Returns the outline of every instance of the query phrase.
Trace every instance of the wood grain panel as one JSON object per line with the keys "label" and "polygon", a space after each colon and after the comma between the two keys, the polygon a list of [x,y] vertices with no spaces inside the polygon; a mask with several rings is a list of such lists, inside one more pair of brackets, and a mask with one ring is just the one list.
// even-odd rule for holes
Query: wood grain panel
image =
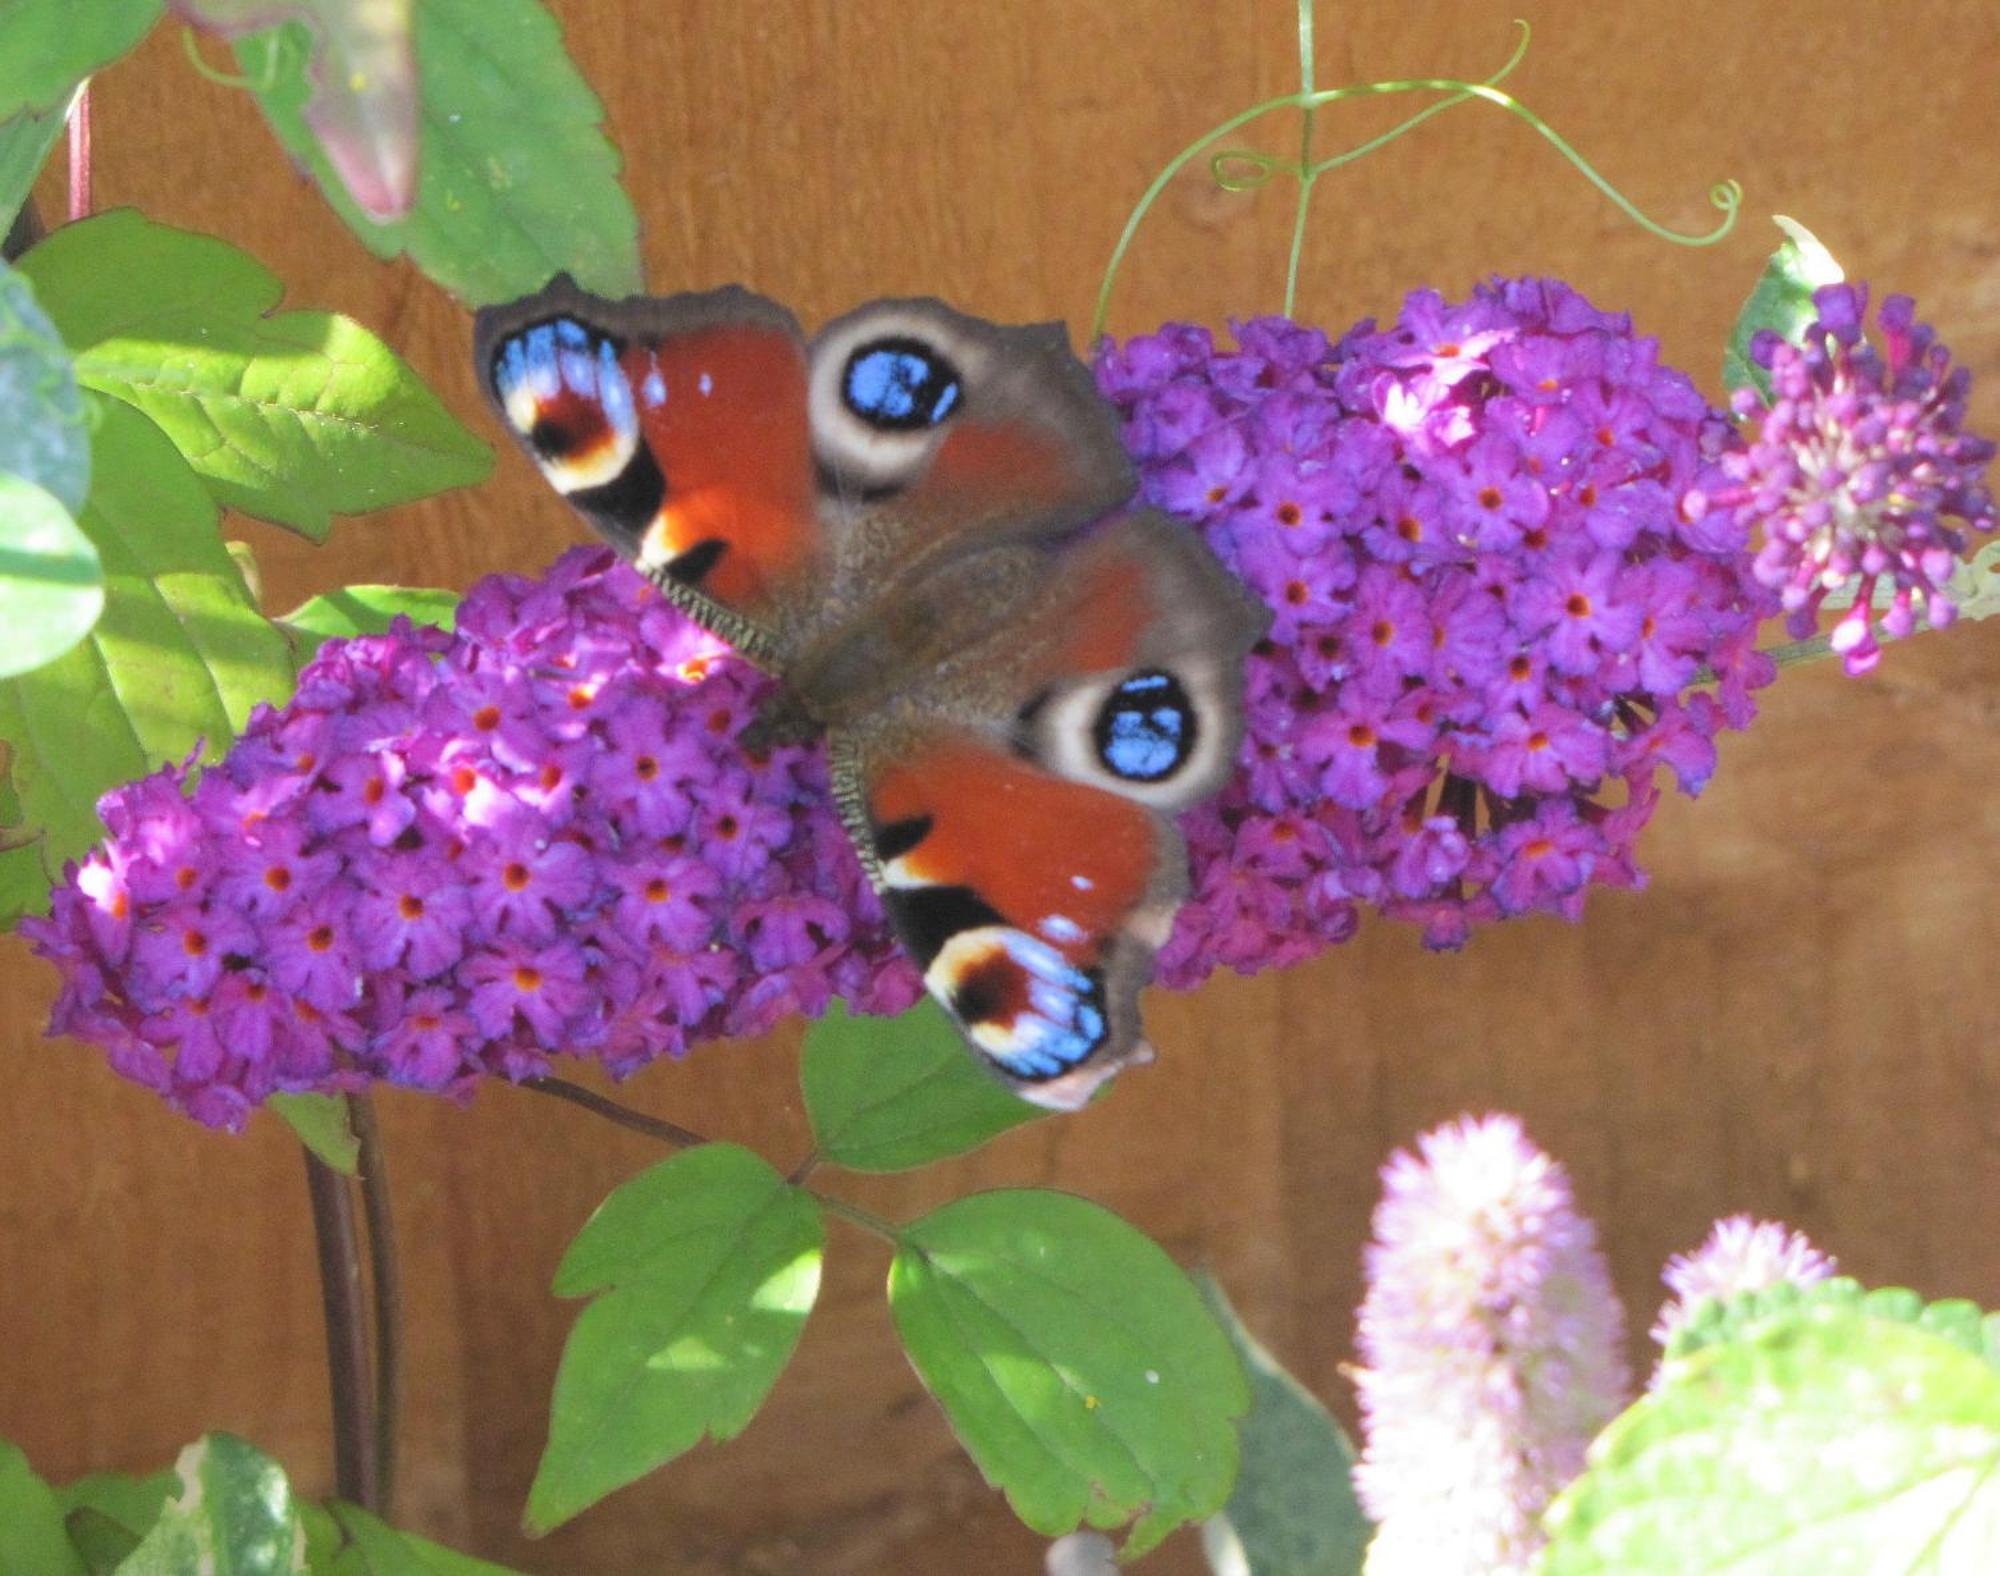
{"label": "wood grain panel", "polygon": [[[1821,668],[1788,675],[1699,804],[1670,803],[1647,836],[1651,890],[1595,897],[1585,924],[1519,923],[1443,959],[1383,925],[1306,967],[1148,1003],[1164,1058],[1096,1111],[1014,1133],[960,1164],[851,1186],[873,1208],[904,1215],[984,1184],[1047,1183],[1099,1198],[1225,1279],[1247,1314],[1310,1385],[1343,1407],[1361,1241],[1386,1150],[1461,1110],[1512,1108],[1571,1167],[1642,1334],[1662,1259],[1738,1208],[1789,1217],[1866,1279],[2000,1302],[2000,1007],[1985,975],[2000,855],[2000,629],[1984,626],[1893,653],[1867,684]],[[1488,272],[1553,271],[1636,319],[1713,391],[1720,340],[1774,234],[1755,215],[1798,214],[1861,274],[1913,293],[1981,380],[1975,411],[2000,428],[2000,149],[1990,112],[2000,17],[1988,0],[1845,0],[1837,7],[1652,0],[1605,6],[1445,0],[1326,8],[1321,80],[1490,72],[1507,54],[1517,11],[1536,24],[1535,51],[1511,84],[1663,223],[1704,229],[1709,182],[1733,174],[1750,191],[1741,235],[1706,253],[1667,248],[1625,223],[1523,126],[1470,105],[1322,186],[1301,301],[1335,330],[1424,283],[1457,293]],[[1291,83],[1292,15],[1278,0],[1021,0],[1010,5],[569,0],[556,6],[623,148],[655,289],[746,279],[818,319],[875,293],[938,292],[995,317],[1088,319],[1101,266],[1131,200],[1164,159],[1222,115]],[[402,1515],[411,1525],[527,1569],[554,1572],[1029,1572],[1039,1550],[966,1464],[892,1343],[881,1299],[884,1251],[837,1226],[823,1302],[767,1411],[730,1447],[705,1447],[539,1544],[516,1532],[569,1310],[545,1290],[563,1245],[605,1191],[654,1156],[645,1141],[531,1094],[493,1089],[462,1111],[409,1095],[384,1099],[408,1281],[411,1372]],[[9,942],[0,969],[13,1010],[0,1034],[0,1429],[51,1475],[160,1464],[204,1426],[230,1426],[274,1449],[316,1491],[330,1478],[316,1293],[295,1146],[268,1121],[235,1142],[192,1129],[76,1047],[37,1039],[52,981]],[[236,240],[288,279],[294,303],[338,307],[386,333],[461,412],[476,411],[464,313],[409,268],[373,263],[288,168],[245,97],[197,78],[166,31],[100,82],[99,197]],[[249,523],[274,606],[355,579],[463,586],[484,572],[533,569],[581,533],[510,452],[491,486],[343,527],[324,550]],[[1151,220],[1116,300],[1115,329],[1274,310],[1282,281],[1288,193],[1223,194],[1185,179]],[[624,1091],[635,1103],[787,1161],[804,1147],[790,1030],[648,1071]],[[1322,120],[1329,150],[1394,118],[1377,103]],[[1147,1568],[1198,1570],[1185,1536]]]}

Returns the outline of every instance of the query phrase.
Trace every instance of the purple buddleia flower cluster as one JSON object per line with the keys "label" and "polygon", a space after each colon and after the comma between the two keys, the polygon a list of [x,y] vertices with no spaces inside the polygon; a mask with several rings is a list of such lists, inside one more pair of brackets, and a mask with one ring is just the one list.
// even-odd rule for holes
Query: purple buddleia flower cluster
{"label": "purple buddleia flower cluster", "polygon": [[1778,591],[1795,639],[1812,634],[1821,605],[1835,589],[1855,589],[1853,607],[1837,622],[1830,639],[1850,674],[1866,673],[1880,658],[1873,600],[1880,584],[1891,589],[1879,628],[1894,639],[1912,634],[1920,612],[1934,629],[1949,625],[1957,611],[1948,588],[1973,531],[1991,532],[1997,520],[1986,477],[1995,444],[1962,430],[1971,380],[1902,295],[1885,298],[1874,321],[1881,350],[1865,338],[1868,287],[1835,283],[1814,293],[1818,317],[1796,346],[1767,331],[1753,339],[1752,357],[1769,371],[1774,399],[1767,409],[1751,387],[1737,392],[1736,410],[1761,424],[1749,449],[1724,458],[1727,484],[1711,496],[1713,505],[1761,522],[1764,541],[1754,563],[1758,580]]}
{"label": "purple buddleia flower cluster", "polygon": [[111,835],[56,891],[51,915],[21,927],[64,977],[50,1028],[101,1044],[115,1068],[206,1124],[235,1130],[270,1092],[353,1088],[374,1081],[460,1094],[484,1076],[536,1077],[557,1052],[590,1056],[620,1075],[705,1037],[756,1035],[839,994],[861,1011],[900,1011],[919,991],[829,802],[823,751],[784,747],[754,758],[737,742],[769,682],[678,613],[606,550],[567,553],[540,581],[489,577],[464,599],[454,634],[409,628],[323,646],[284,708],[261,707],[225,758],[187,789],[188,768],[169,770],[107,795],[100,808]]}
{"label": "purple buddleia flower cluster", "polygon": [[1836,1272],[1837,1263],[1803,1235],[1778,1222],[1756,1220],[1746,1214],[1717,1221],[1709,1236],[1693,1254],[1673,1256],[1665,1266],[1662,1278],[1674,1296],[1663,1306],[1650,1334],[1664,1348],[1703,1300],[1763,1291],[1785,1283],[1803,1287],[1825,1280]]}
{"label": "purple buddleia flower cluster", "polygon": [[1221,797],[1185,819],[1196,885],[1161,960],[1161,978],[1185,986],[1223,963],[1245,972],[1296,959],[1352,933],[1359,904],[1420,924],[1430,945],[1457,947],[1477,924],[1539,910],[1576,918],[1590,885],[1639,886],[1634,842],[1657,805],[1661,772],[1691,795],[1711,776],[1718,730],[1746,725],[1773,667],[1755,648],[1756,625],[1772,599],[1751,577],[1747,524],[1715,501],[1738,437],[1683,374],[1658,364],[1656,343],[1557,281],[1496,279],[1456,305],[1427,290],[1412,294],[1387,331],[1365,322],[1339,342],[1280,317],[1240,324],[1233,349],[1184,324],[1101,349],[1098,384],[1120,411],[1148,500],[1188,521],[1275,611],[1273,630],[1250,660],[1245,762]]}
{"label": "purple buddleia flower cluster", "polygon": [[1365,1260],[1368,1290],[1359,1315],[1357,1387],[1363,1413],[1364,1449],[1355,1474],[1356,1489],[1378,1530],[1368,1558],[1373,1576],[1425,1576],[1437,1572],[1524,1573],[1542,1541],[1537,1521],[1548,1502],[1582,1467],[1587,1444],[1623,1404],[1627,1379],[1620,1352],[1622,1315],[1591,1222],[1577,1211],[1565,1171],[1529,1141],[1515,1117],[1498,1115],[1446,1124],[1390,1158]]}

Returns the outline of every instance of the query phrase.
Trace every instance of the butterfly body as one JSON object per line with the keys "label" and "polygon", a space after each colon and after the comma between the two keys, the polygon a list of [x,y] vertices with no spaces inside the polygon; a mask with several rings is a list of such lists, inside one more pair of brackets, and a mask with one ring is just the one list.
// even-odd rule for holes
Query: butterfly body
{"label": "butterfly body", "polygon": [[1121,1065],[1147,1057],[1135,1003],[1185,885],[1185,854],[1170,816],[1221,786],[1240,742],[1243,658],[1269,618],[1187,529],[1130,503],[1134,480],[1112,417],[1057,325],[1003,328],[929,301],[878,301],[833,322],[809,343],[788,311],[744,290],[604,302],[560,279],[536,297],[480,313],[475,357],[492,404],[554,486],[677,605],[777,677],[778,685],[748,744],[828,737],[837,806],[902,939],[977,1054],[1028,1099],[1073,1109]]}

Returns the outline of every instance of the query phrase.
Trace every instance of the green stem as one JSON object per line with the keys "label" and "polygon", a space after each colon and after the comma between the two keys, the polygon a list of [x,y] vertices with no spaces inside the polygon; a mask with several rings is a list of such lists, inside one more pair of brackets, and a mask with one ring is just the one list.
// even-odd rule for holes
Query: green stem
{"label": "green stem", "polygon": [[[691,1147],[708,1142],[704,1137],[669,1121],[654,1118],[580,1086],[558,1078],[546,1077],[524,1080],[519,1087],[565,1100],[632,1130],[679,1148]],[[809,1152],[787,1180],[789,1185],[798,1186],[825,1210],[892,1243],[900,1242],[900,1230],[894,1223],[836,1197],[802,1185],[803,1180],[820,1161],[816,1150]]]}
{"label": "green stem", "polygon": [[[1649,218],[1602,176],[1550,124],[1494,84],[1521,59],[1519,47],[1502,72],[1483,83],[1441,78],[1395,80],[1283,95],[1255,104],[1209,131],[1170,160],[1148,186],[1126,221],[1106,268],[1090,333],[1093,342],[1103,334],[1118,272],[1143,220],[1171,181],[1193,160],[1239,129],[1276,110],[1294,108],[1306,111],[1345,99],[1427,91],[1442,92],[1453,96],[1378,138],[1309,170],[1315,176],[1403,134],[1451,104],[1476,97],[1526,122],[1634,222],[1660,238],[1682,245],[1705,246],[1719,241],[1733,230],[1742,199],[1741,186],[1730,180],[1711,186],[1707,198],[1724,216],[1712,230],[1694,236],[1672,231]],[[1265,155],[1232,153],[1228,156],[1269,174],[1278,166]]]}
{"label": "green stem", "polygon": [[1283,312],[1288,318],[1294,314],[1298,280],[1313,188],[1317,176],[1313,161],[1313,138],[1316,108],[1311,101],[1315,88],[1314,0],[1299,0],[1298,25],[1301,97],[1305,101],[1301,116],[1300,153],[1296,173],[1299,185],[1288,257]]}
{"label": "green stem", "polygon": [[364,1093],[347,1096],[350,1125],[359,1143],[357,1176],[366,1230],[374,1336],[374,1426],[378,1489],[383,1515],[393,1510],[396,1473],[397,1436],[401,1395],[400,1280],[384,1148],[370,1097]]}
{"label": "green stem", "polygon": [[836,1196],[808,1188],[802,1189],[828,1212],[893,1244],[900,1244],[901,1230],[893,1223]]}
{"label": "green stem", "polygon": [[278,45],[275,37],[265,41],[265,61],[263,70],[255,76],[228,72],[209,64],[202,56],[196,32],[192,27],[184,26],[180,30],[183,49],[189,62],[199,75],[220,86],[257,93],[269,92],[277,81]]}
{"label": "green stem", "polygon": [[667,1120],[653,1117],[573,1083],[555,1077],[542,1077],[522,1081],[519,1087],[558,1098],[579,1106],[627,1128],[676,1147],[685,1148],[699,1146],[710,1141],[703,1136]]}
{"label": "green stem", "polygon": [[346,1178],[330,1168],[308,1149],[302,1147],[316,1241],[328,1359],[328,1371],[335,1450],[335,1481],[337,1495],[377,1514],[382,1511],[380,1465],[372,1409],[368,1337],[360,1314],[361,1272],[353,1201]]}

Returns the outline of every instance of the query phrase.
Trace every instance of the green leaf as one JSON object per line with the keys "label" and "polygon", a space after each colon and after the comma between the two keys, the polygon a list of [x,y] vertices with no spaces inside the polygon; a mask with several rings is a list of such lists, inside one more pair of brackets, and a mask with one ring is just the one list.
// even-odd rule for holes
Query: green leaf
{"label": "green leaf", "polygon": [[65,227],[24,257],[21,267],[75,355],[76,375],[84,385],[120,399],[152,418],[208,483],[218,502],[323,540],[334,516],[374,510],[482,480],[493,457],[382,342],[350,319],[320,311],[274,312],[284,287],[263,265],[220,240],[150,222],[129,208]]}
{"label": "green leaf", "polygon": [[563,50],[559,28],[540,0],[429,0],[416,11],[422,147],[415,207],[401,223],[371,222],[335,177],[305,118],[309,39],[297,25],[243,40],[237,54],[251,78],[276,84],[259,95],[265,114],[290,154],[315,176],[328,200],[375,254],[386,259],[406,252],[426,274],[473,306],[508,300],[537,290],[558,272],[568,271],[589,289],[613,296],[636,291],[641,281],[635,212],[617,180],[619,155],[601,131],[602,107]]}
{"label": "green leaf", "polygon": [[417,77],[412,28],[414,0],[177,0],[178,8],[210,30],[232,35],[296,18],[306,24],[314,40],[307,75],[313,94],[300,113],[355,203],[371,220],[384,221],[404,217],[414,197],[418,155]]}
{"label": "green leaf", "polygon": [[1151,1548],[1178,1525],[1214,1514],[1227,1498],[1239,1464],[1235,1421],[1251,1401],[1242,1366],[1192,1284],[1157,1245],[1108,1211],[1077,1197],[1035,1189],[978,1193],[947,1205],[908,1227],[891,1268],[889,1294],[896,1325],[912,1362],[988,1481],[1003,1489],[1020,1520],[1044,1536],[1059,1536],[1084,1523],[1106,1530],[1137,1518],[1122,1553],[1128,1559]]}
{"label": "green leaf", "polygon": [[23,275],[0,263],[0,679],[33,670],[75,646],[97,620],[104,600],[103,572],[96,550],[71,517],[86,501],[90,472],[90,435],[68,352]]}
{"label": "green leaf", "polygon": [[1203,1525],[1203,1541],[1211,1569],[1222,1576],[1353,1576],[1361,1571],[1372,1528],[1354,1492],[1355,1449],[1331,1415],[1244,1327],[1218,1283],[1202,1274],[1195,1278],[1204,1298],[1228,1334],[1250,1378],[1251,1409],[1241,1428],[1242,1465],[1226,1508]]}
{"label": "green leaf", "polygon": [[34,294],[26,274],[0,263],[0,469],[35,483],[59,500],[68,514],[75,515],[87,498],[91,463],[91,439],[69,351]]}
{"label": "green leaf", "polygon": [[309,660],[326,640],[384,633],[397,616],[408,617],[414,625],[452,630],[461,594],[451,590],[387,585],[355,585],[314,597],[277,621],[293,637],[301,663]]}
{"label": "green leaf", "polygon": [[[9,848],[0,853],[0,928],[11,928],[25,914],[45,912],[50,901],[51,881],[42,866],[37,847],[32,842],[25,846]],[[6,830],[11,834],[14,828],[11,823]]]}
{"label": "green leaf", "polygon": [[119,1570],[121,1576],[268,1576],[304,1569],[305,1537],[288,1479],[279,1464],[247,1442],[228,1433],[213,1432],[183,1450],[175,1466],[181,1492],[165,1505],[153,1528]]}
{"label": "green leaf", "polygon": [[170,1470],[142,1478],[110,1473],[88,1475],[57,1491],[70,1538],[92,1576],[114,1571],[152,1528],[178,1481]]}
{"label": "green leaf", "polygon": [[82,1560],[89,1576],[113,1576],[141,1543],[143,1535],[134,1533],[94,1508],[85,1506],[71,1511],[64,1518],[66,1532],[74,1549]]}
{"label": "green leaf", "polygon": [[429,1540],[395,1530],[361,1507],[335,1500],[329,1507],[347,1544],[329,1566],[331,1576],[515,1576],[511,1569],[451,1550]]}
{"label": "green leaf", "polygon": [[0,1440],[0,1576],[87,1576],[86,1567],[68,1539],[58,1496],[29,1466],[23,1453],[11,1444]]}
{"label": "green leaf", "polygon": [[942,1009],[928,999],[895,1018],[853,1016],[839,1000],[806,1033],[800,1078],[820,1157],[864,1173],[903,1170],[969,1151],[997,1134],[1047,1113],[1015,1096],[977,1066]]}
{"label": "green leaf", "polygon": [[24,828],[44,834],[32,850],[46,886],[65,860],[83,854],[103,833],[94,808],[99,794],[188,754],[199,740],[205,760],[217,759],[259,701],[281,702],[289,693],[293,670],[284,636],[257,613],[216,530],[216,508],[194,474],[153,424],[131,409],[99,398],[94,484],[79,521],[104,563],[107,592],[104,614],[81,645],[31,674],[0,683],[0,736],[13,750],[11,783],[20,800]]}
{"label": "green leaf", "polygon": [[542,1533],[696,1444],[706,1434],[725,1441],[746,1427],[790,1357],[818,1290],[824,1228],[810,1199],[748,1150],[731,1144],[705,1144],[642,1172],[609,1195],[572,1243],[557,1271],[554,1289],[562,1297],[596,1296],[578,1319],[564,1350],[552,1402],[550,1439],[529,1494],[525,1525]]}
{"label": "green leaf", "polygon": [[0,473],[0,679],[31,671],[64,654],[87,635],[102,611],[105,593],[103,573],[97,550],[60,501],[42,488],[17,476]]}
{"label": "green leaf", "polygon": [[1745,1339],[1714,1346],[1675,1368],[1664,1385],[1615,1419],[1592,1447],[1589,1468],[1550,1507],[1545,1573],[1729,1571],[1742,1573],[1843,1571],[1949,1574],[2000,1569],[2000,1372],[1940,1334],[1840,1307],[1806,1307]]}
{"label": "green leaf", "polygon": [[46,111],[64,103],[78,81],[118,59],[139,43],[160,16],[161,0],[7,0],[0,8],[0,119],[10,118],[23,110]]}
{"label": "green leaf", "polygon": [[355,1175],[358,1166],[359,1141],[352,1129],[346,1099],[337,1095],[279,1093],[268,1096],[266,1104],[289,1125],[306,1148],[332,1169],[346,1175]]}
{"label": "green leaf", "polygon": [[1751,385],[1767,404],[1772,396],[1768,373],[1751,359],[1751,342],[1760,330],[1769,330],[1795,345],[1817,315],[1812,300],[1814,290],[1845,278],[1840,266],[1809,229],[1782,214],[1773,219],[1787,237],[1770,258],[1734,324],[1724,356],[1723,380],[1729,392]]}
{"label": "green leaf", "polygon": [[1967,1299],[1948,1299],[1927,1303],[1916,1291],[1894,1287],[1869,1290],[1851,1278],[1838,1276],[1804,1286],[1788,1282],[1726,1298],[1704,1297],[1676,1324],[1663,1356],[1666,1378],[1673,1378],[1676,1365],[1710,1347],[1753,1337],[1773,1324],[1816,1311],[1861,1312],[1878,1319],[1905,1324],[1937,1334],[2000,1371],[2000,1314],[1987,1314]]}
{"label": "green leaf", "polygon": [[22,109],[0,123],[0,237],[8,232],[27,201],[56,141],[63,134],[74,93],[73,89],[45,111]]}

